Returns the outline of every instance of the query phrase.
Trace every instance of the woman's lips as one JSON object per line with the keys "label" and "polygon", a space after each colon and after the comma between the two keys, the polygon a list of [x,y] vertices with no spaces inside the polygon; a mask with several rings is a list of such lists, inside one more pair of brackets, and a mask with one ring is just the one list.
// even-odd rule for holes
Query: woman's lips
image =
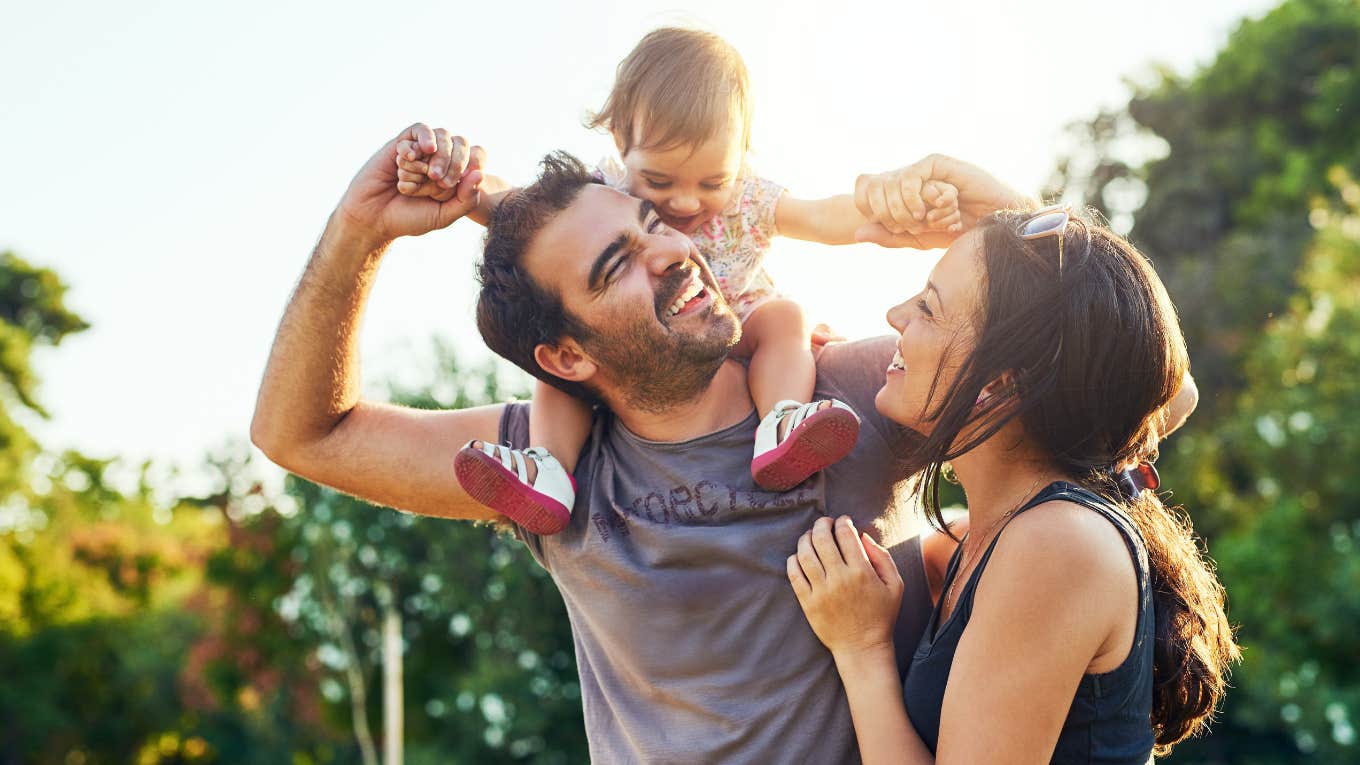
{"label": "woman's lips", "polygon": [[896,353],[885,371],[889,375],[905,373],[905,364],[899,349]]}

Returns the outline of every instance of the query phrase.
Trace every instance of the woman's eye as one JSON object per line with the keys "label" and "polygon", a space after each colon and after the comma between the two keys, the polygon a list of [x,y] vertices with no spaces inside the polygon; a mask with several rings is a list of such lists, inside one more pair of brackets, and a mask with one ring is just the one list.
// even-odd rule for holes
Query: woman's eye
{"label": "woman's eye", "polygon": [[933,315],[928,306],[927,301],[923,298],[918,298],[917,305],[923,315],[928,318],[932,317]]}
{"label": "woman's eye", "polygon": [[710,183],[702,184],[702,188],[709,191],[719,191],[727,185],[725,181],[721,183],[713,184]]}
{"label": "woman's eye", "polygon": [[660,218],[656,217],[651,220],[647,226],[646,231],[649,233],[655,233],[661,228],[662,222]]}
{"label": "woman's eye", "polygon": [[664,182],[647,179],[646,182],[649,188],[660,190],[666,189],[671,186],[671,182]]}

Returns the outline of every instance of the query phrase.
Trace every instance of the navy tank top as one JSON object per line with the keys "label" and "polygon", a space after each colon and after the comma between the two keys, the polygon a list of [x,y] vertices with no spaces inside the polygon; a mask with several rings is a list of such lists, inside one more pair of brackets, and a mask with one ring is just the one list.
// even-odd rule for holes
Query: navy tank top
{"label": "navy tank top", "polygon": [[[1134,563],[1138,580],[1139,611],[1133,644],[1128,656],[1117,668],[1105,673],[1083,675],[1058,739],[1050,762],[1066,764],[1086,763],[1142,765],[1151,761],[1154,740],[1151,725],[1153,675],[1154,617],[1148,560],[1142,536],[1127,515],[1108,500],[1091,491],[1067,482],[1055,482],[1038,493],[1006,522],[1006,526],[1022,512],[1048,501],[1064,500],[1089,508],[1109,520],[1121,532]],[[977,583],[1004,528],[1003,524],[963,587],[949,619],[940,625],[941,603],[937,603],[911,664],[904,683],[905,706],[914,727],[932,753],[937,749],[941,708],[953,658],[970,618]],[[959,570],[961,547],[952,556],[942,591],[947,592]]]}

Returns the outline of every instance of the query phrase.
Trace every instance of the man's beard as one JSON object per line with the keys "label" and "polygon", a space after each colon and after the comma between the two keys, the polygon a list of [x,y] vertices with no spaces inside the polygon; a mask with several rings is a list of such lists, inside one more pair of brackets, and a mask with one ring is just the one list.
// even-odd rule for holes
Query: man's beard
{"label": "man's beard", "polygon": [[[712,285],[706,284],[712,300],[704,317],[684,316],[685,321],[703,320],[705,326],[696,334],[662,330],[650,316],[620,325],[590,328],[589,337],[577,338],[583,349],[600,365],[630,407],[650,413],[663,413],[672,407],[695,399],[708,387],[716,373],[740,339],[740,323],[721,295]],[[688,279],[677,273],[674,286],[668,281],[658,287],[658,296],[673,296]],[[665,309],[657,305],[657,316],[663,316]]]}

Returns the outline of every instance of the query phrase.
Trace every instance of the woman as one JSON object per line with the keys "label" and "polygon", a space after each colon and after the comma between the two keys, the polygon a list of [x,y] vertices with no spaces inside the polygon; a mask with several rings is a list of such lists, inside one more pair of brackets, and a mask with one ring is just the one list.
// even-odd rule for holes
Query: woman
{"label": "woman", "polygon": [[[901,600],[901,579],[886,551],[844,519],[820,519],[787,562],[790,581],[815,633],[831,649],[844,682],[864,762],[1143,762],[1204,727],[1224,689],[1227,666],[1237,655],[1219,584],[1204,562],[1186,521],[1164,508],[1154,492],[1119,486],[1117,469],[1151,460],[1166,425],[1162,413],[1179,389],[1189,363],[1173,308],[1148,262],[1119,236],[1061,207],[1030,213],[996,212],[1019,201],[1002,185],[973,166],[936,156],[901,172],[863,182],[860,196],[886,221],[894,210],[919,209],[911,192],[931,177],[955,184],[974,228],[954,242],[935,268],[924,291],[887,314],[902,339],[876,403],[881,413],[923,434],[921,498],[933,523],[943,529],[936,487],[947,460],[967,494],[970,530],[952,555],[930,623],[901,686],[892,646],[892,626]],[[910,212],[889,225],[910,237]]]}

